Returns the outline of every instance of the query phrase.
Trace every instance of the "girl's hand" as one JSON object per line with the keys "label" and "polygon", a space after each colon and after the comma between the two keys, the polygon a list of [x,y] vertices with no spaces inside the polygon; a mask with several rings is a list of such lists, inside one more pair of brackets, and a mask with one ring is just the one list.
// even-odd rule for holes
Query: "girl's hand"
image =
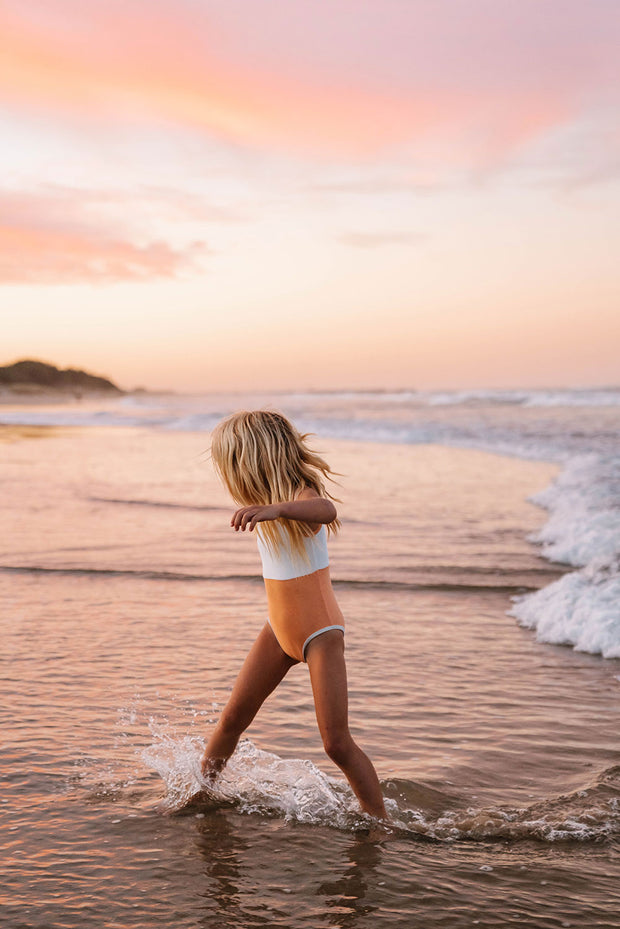
{"label": "girl's hand", "polygon": [[233,514],[230,524],[236,531],[249,529],[251,532],[257,523],[263,521],[275,520],[280,517],[281,504],[271,504],[269,505],[256,505],[246,506],[239,509]]}

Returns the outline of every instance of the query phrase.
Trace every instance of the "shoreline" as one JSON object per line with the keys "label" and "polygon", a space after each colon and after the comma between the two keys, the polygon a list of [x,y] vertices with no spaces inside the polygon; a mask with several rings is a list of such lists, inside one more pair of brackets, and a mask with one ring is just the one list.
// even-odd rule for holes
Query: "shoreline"
{"label": "shoreline", "polygon": [[100,391],[54,390],[46,387],[42,388],[35,385],[26,384],[13,387],[0,386],[0,406],[44,406],[80,404],[84,401],[118,400],[134,392],[122,391],[118,393],[110,391]]}

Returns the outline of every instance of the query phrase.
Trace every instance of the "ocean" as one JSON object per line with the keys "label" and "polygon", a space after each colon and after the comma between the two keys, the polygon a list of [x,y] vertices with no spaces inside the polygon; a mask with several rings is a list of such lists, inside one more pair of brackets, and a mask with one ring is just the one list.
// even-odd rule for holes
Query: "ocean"
{"label": "ocean", "polygon": [[[335,927],[620,927],[620,388],[603,390],[437,391],[158,395],[0,406],[2,654],[2,753],[0,926],[47,927]],[[200,783],[200,754],[248,648],[265,620],[266,606],[255,539],[229,530],[230,502],[214,477],[208,455],[210,428],[231,410],[268,406],[287,413],[337,471],[341,534],[330,543],[332,578],[345,618],[352,732],[377,767],[393,826],[384,833],[361,813],[342,775],[324,755],[316,726],[306,665],[294,667],[251,725],[208,802],[186,804]]]}

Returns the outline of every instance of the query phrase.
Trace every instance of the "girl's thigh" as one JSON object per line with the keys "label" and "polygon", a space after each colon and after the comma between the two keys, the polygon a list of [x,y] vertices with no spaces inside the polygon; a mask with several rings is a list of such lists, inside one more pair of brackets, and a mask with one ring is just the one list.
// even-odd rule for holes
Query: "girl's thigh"
{"label": "girl's thigh", "polygon": [[344,636],[340,630],[332,630],[319,636],[309,644],[306,655],[311,681],[318,725],[322,736],[344,731],[348,729],[348,703],[347,678],[344,651]]}
{"label": "girl's thigh", "polygon": [[246,714],[255,712],[281,681],[292,666],[298,662],[283,651],[268,623],[265,624],[252,646],[239,672],[227,704],[227,709],[243,709]]}

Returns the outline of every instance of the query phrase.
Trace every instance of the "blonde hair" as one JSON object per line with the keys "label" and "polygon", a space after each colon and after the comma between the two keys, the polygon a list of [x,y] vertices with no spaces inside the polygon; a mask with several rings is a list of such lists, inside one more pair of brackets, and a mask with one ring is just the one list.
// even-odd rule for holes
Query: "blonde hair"
{"label": "blonde hair", "polygon": [[[285,416],[277,412],[260,410],[238,412],[226,418],[216,426],[212,433],[211,456],[216,470],[235,502],[241,506],[270,504],[292,501],[306,486],[314,489],[320,496],[339,500],[326,490],[325,479],[333,480],[331,467],[307,446],[308,434],[300,434]],[[303,538],[313,535],[313,530],[308,523],[281,518],[274,521],[261,521],[259,528],[262,538],[273,551],[277,551],[282,543],[281,528],[287,536],[292,550],[307,558]],[[327,525],[329,533],[336,533],[341,524],[337,518]]]}

